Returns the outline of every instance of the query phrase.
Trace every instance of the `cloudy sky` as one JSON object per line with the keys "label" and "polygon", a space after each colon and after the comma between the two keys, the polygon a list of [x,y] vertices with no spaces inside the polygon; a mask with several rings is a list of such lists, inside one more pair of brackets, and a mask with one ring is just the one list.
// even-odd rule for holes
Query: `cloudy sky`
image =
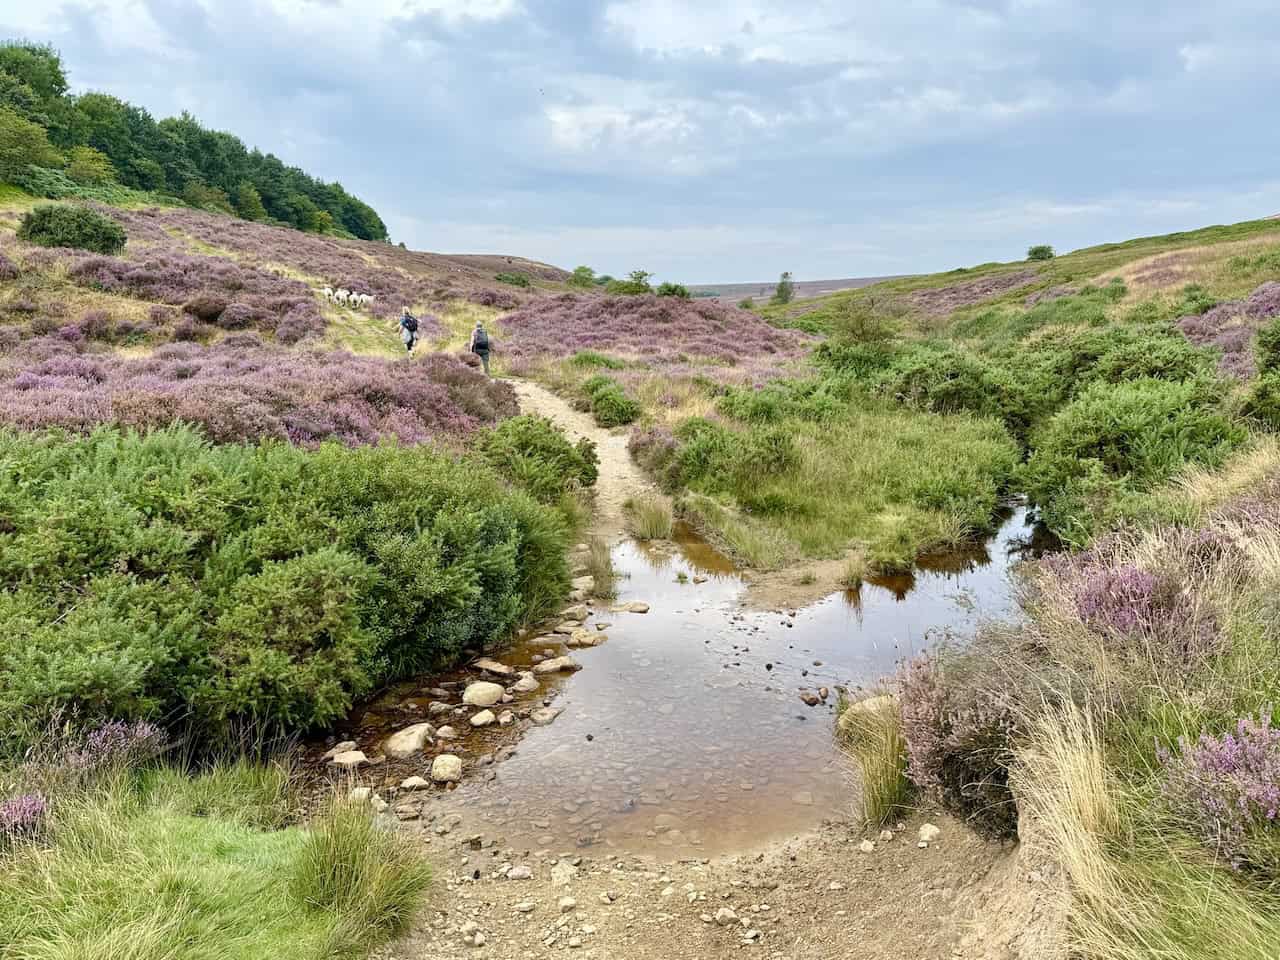
{"label": "cloudy sky", "polygon": [[801,280],[923,271],[1019,257],[1030,243],[1052,242],[1058,249],[1280,213],[1280,58],[1274,56],[1280,9],[1275,0],[888,0],[706,2],[681,0],[0,0],[0,31],[52,43],[62,51],[75,89],[113,92],[163,117],[184,110],[358,194],[380,210],[395,239],[426,250],[517,253],[567,266],[586,263],[615,274],[639,267],[686,282],[759,280],[790,268]]}

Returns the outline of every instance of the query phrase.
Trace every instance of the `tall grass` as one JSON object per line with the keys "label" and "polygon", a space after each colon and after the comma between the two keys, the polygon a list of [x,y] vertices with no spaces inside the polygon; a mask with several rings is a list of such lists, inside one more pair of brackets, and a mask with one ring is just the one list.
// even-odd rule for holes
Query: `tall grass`
{"label": "tall grass", "polygon": [[669,499],[656,494],[645,494],[630,501],[630,528],[636,538],[642,540],[662,540],[671,538],[673,523],[673,508]]}
{"label": "tall grass", "polygon": [[593,580],[592,594],[597,598],[608,599],[616,596],[616,574],[609,545],[603,537],[592,536],[588,542],[587,569]]}
{"label": "tall grass", "polygon": [[288,803],[289,772],[285,767],[240,761],[195,774],[173,767],[144,771],[110,770],[83,789],[70,784],[52,794],[52,812],[43,834],[0,857],[0,956],[22,960],[302,960],[361,955],[406,924],[428,880],[426,867],[398,836],[377,827],[366,812],[340,807],[311,827],[279,829]]}
{"label": "tall grass", "polygon": [[840,716],[839,729],[841,741],[859,772],[862,815],[869,825],[878,826],[900,817],[910,808],[912,788],[907,776],[907,751],[902,729],[900,710],[896,698],[886,693],[850,704]]}

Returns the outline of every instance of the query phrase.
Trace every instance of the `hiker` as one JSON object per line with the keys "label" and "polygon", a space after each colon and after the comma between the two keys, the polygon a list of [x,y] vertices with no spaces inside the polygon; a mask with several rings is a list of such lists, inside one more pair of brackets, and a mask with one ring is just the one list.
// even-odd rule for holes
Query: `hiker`
{"label": "hiker", "polygon": [[399,322],[399,330],[401,338],[405,345],[407,352],[412,352],[417,340],[418,322],[416,318],[410,314],[406,306]]}
{"label": "hiker", "polygon": [[489,361],[490,347],[489,340],[482,321],[477,321],[476,326],[471,336],[470,345],[470,351],[480,358],[486,375],[489,375]]}

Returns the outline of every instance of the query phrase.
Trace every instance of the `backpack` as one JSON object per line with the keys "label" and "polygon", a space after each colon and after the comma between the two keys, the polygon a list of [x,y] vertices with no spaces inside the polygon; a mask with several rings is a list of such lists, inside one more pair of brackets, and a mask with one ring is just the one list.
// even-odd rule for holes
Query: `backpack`
{"label": "backpack", "polygon": [[416,318],[410,315],[407,315],[402,318],[402,324],[409,332],[414,333],[418,332],[418,322]]}
{"label": "backpack", "polygon": [[489,342],[487,332],[481,329],[475,330],[473,345],[473,351],[478,352],[488,351],[489,347]]}

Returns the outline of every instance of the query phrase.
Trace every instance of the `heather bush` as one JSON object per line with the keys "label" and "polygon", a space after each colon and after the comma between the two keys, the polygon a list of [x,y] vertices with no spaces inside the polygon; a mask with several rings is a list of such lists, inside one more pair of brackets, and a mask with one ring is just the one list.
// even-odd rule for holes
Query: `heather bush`
{"label": "heather bush", "polygon": [[1256,720],[1249,716],[1238,721],[1235,730],[1216,737],[1204,732],[1196,742],[1180,738],[1177,753],[1160,752],[1166,776],[1165,796],[1174,814],[1220,858],[1236,870],[1245,871],[1271,882],[1280,881],[1280,736],[1280,730],[1273,726],[1270,711],[1263,709]]}
{"label": "heather bush", "polygon": [[1017,703],[1007,680],[999,675],[996,661],[976,651],[945,648],[909,660],[899,671],[902,729],[908,756],[908,773],[912,782],[930,798],[983,833],[997,838],[1016,835],[1018,813],[1009,788],[1009,770],[1013,756],[1012,741],[1017,732]]}
{"label": "heather bush", "polygon": [[[104,422],[147,428],[182,421],[198,425],[211,439],[226,443],[274,437],[309,447],[333,438],[353,447],[393,438],[404,444],[460,440],[481,427],[517,412],[511,385],[488,378],[452,357],[435,354],[418,363],[392,363],[340,353],[323,354],[268,348],[240,333],[208,349],[185,343],[166,345],[146,357],[100,356],[91,361],[75,354],[76,347],[64,346],[51,356],[46,341],[32,341],[10,354],[0,368],[0,422],[31,430],[55,426],[84,432]],[[191,321],[175,330],[175,335],[206,338],[211,329]]]}
{"label": "heather bush", "polygon": [[273,732],[312,728],[345,715],[355,697],[377,685],[504,638],[516,624],[564,595],[566,530],[558,514],[501,485],[480,462],[459,462],[425,448],[323,446],[312,453],[286,444],[214,446],[186,427],[137,435],[102,428],[86,438],[0,433],[0,501],[6,504],[6,530],[0,548],[0,575],[10,587],[0,598],[0,747],[15,748],[16,721],[74,706],[84,720],[186,719],[202,736],[249,723]]}
{"label": "heather bush", "polygon": [[115,220],[86,206],[63,204],[44,204],[36,207],[24,215],[17,232],[18,239],[48,247],[67,247],[93,251],[102,254],[113,254],[124,248],[127,238],[124,230]]}
{"label": "heather bush", "polygon": [[48,800],[40,793],[26,793],[0,801],[0,853],[4,852],[7,846],[19,841],[33,839],[44,825],[48,809]]}
{"label": "heather bush", "polygon": [[481,436],[476,447],[490,466],[542,503],[556,504],[564,493],[592,487],[597,479],[598,459],[593,442],[586,438],[580,439],[576,445],[569,442],[550,420],[532,415],[523,415],[508,419]]}
{"label": "heather bush", "polygon": [[0,252],[0,282],[14,280],[20,275],[20,271],[10,258]]}

